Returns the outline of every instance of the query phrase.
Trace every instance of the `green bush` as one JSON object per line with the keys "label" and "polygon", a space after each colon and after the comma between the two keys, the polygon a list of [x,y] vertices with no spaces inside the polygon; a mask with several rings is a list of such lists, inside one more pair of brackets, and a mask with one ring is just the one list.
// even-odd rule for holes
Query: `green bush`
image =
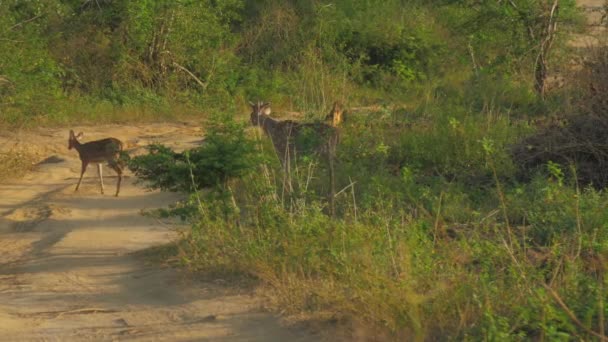
{"label": "green bush", "polygon": [[208,130],[201,146],[178,153],[163,145],[155,144],[148,146],[148,154],[132,158],[129,162],[129,168],[141,181],[145,182],[149,188],[173,191],[193,192],[207,188],[224,189],[230,179],[242,176],[251,171],[255,164],[254,146],[253,141],[246,137],[243,125],[232,120],[232,118],[227,116],[215,115],[207,125]]}
{"label": "green bush", "polygon": [[[386,331],[395,339],[486,339],[490,340],[565,339],[597,332],[607,309],[598,303],[606,301],[605,280],[601,275],[608,247],[605,207],[608,201],[605,194],[591,189],[577,189],[564,183],[563,174],[552,165],[549,179],[537,176],[531,184],[516,184],[506,154],[506,147],[525,127],[511,127],[499,117],[488,117],[489,113],[456,113],[432,124],[414,115],[404,118],[401,112],[386,110],[354,118],[343,129],[337,167],[339,183],[353,185],[338,196],[339,218],[332,219],[323,214],[324,201],[304,191],[283,198],[278,165],[259,160],[250,172],[236,173],[231,185],[240,190],[233,192],[236,210],[226,211],[226,199],[221,197],[190,198],[194,221],[182,247],[183,262],[195,270],[215,273],[244,274],[257,278],[276,307],[284,312],[350,321]],[[407,155],[404,163],[392,173],[393,153]],[[574,314],[585,328],[573,323],[567,310]],[[473,181],[470,176],[480,174],[484,182]],[[224,163],[237,169],[240,163]],[[188,180],[189,174],[182,174],[184,185]],[[397,140],[398,132],[409,137]],[[297,182],[307,180],[294,174]],[[449,175],[448,170],[462,174]]]}
{"label": "green bush", "polygon": [[[527,109],[531,101],[531,67],[534,61],[546,8],[543,2],[524,0],[490,3],[463,1],[335,1],[330,4],[269,0],[250,2],[241,0],[165,2],[133,1],[108,1],[98,4],[51,0],[38,0],[29,2],[7,1],[0,4],[0,35],[0,86],[2,122],[12,124],[33,121],[48,123],[108,117],[112,111],[123,111],[111,119],[125,120],[134,115],[131,107],[136,104],[155,114],[170,115],[174,105],[226,110],[254,96],[306,110],[325,110],[336,99],[348,100],[353,103],[389,99],[419,99],[422,91],[446,94],[468,85],[467,103]],[[574,0],[560,2],[560,28],[571,29],[576,20]],[[92,102],[114,104],[112,110],[86,104]],[[556,58],[563,58],[559,36],[555,43]]]}

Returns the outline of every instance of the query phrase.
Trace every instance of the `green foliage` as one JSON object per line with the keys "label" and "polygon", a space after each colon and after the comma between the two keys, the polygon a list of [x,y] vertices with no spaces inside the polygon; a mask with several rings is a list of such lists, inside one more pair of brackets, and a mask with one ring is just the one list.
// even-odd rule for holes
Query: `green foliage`
{"label": "green foliage", "polygon": [[24,115],[31,119],[37,116],[46,115],[48,111],[54,109],[56,101],[62,99],[60,84],[60,78],[63,73],[61,65],[53,59],[47,46],[50,37],[47,31],[47,26],[63,13],[63,6],[59,3],[41,0],[24,2],[20,1],[3,1],[0,5],[0,58],[0,95],[3,99],[0,103],[0,121],[18,122],[18,115]]}
{"label": "green foliage", "polygon": [[148,151],[148,155],[139,156],[132,158],[129,164],[129,169],[140,179],[148,182],[147,186],[151,189],[159,189],[171,191],[185,191],[192,190],[193,186],[188,176],[189,170],[187,166],[186,161],[182,154],[173,151],[167,147],[159,144],[152,144],[147,147]]}
{"label": "green foliage", "polygon": [[[237,199],[247,200],[236,225],[234,220],[207,214],[220,204],[212,201],[203,202],[199,210],[202,215],[192,228],[185,251],[188,256],[197,256],[182,260],[194,269],[225,274],[235,272],[253,275],[266,285],[274,303],[287,313],[323,314],[337,319],[354,319],[363,324],[379,326],[392,332],[395,339],[515,340],[546,339],[570,339],[577,335],[589,335],[574,324],[545,288],[547,281],[566,304],[589,329],[596,330],[600,313],[605,307],[596,305],[599,298],[608,299],[595,272],[590,269],[590,256],[605,255],[608,236],[602,226],[608,221],[603,211],[588,209],[606,207],[606,195],[591,191],[582,193],[579,205],[568,191],[563,191],[559,202],[544,204],[547,198],[508,197],[509,204],[519,199],[527,206],[523,209],[530,219],[526,226],[514,232],[512,248],[506,241],[504,223],[486,211],[477,219],[472,215],[462,222],[443,214],[443,207],[429,206],[430,215],[420,214],[416,218],[411,210],[395,197],[385,196],[400,190],[394,189],[372,195],[375,201],[368,203],[357,201],[357,215],[349,208],[338,221],[321,214],[319,202],[299,201],[292,210],[286,210],[272,194],[276,189],[266,187],[264,179],[252,174],[240,181]],[[443,188],[443,205],[449,205],[454,192],[468,190]],[[576,205],[586,212],[580,232],[576,230]],[[544,228],[554,227],[553,238],[540,240]],[[535,212],[556,218],[551,222],[542,222]],[[423,188],[424,184],[412,184],[413,188]],[[546,186],[551,186],[550,182],[538,180]],[[561,230],[553,224],[560,220]]]}
{"label": "green foliage", "polygon": [[[242,98],[265,98],[280,103],[293,103],[306,110],[325,108],[335,99],[356,98],[358,102],[376,98],[418,98],[422,89],[428,87],[442,91],[467,87],[472,92],[468,100],[482,102],[480,108],[490,102],[502,106],[529,104],[531,69],[548,2],[525,0],[498,2],[454,1],[335,1],[330,4],[295,1],[262,0],[253,2],[240,0],[159,2],[146,0],[89,2],[48,0],[5,1],[0,4],[0,94],[4,97],[0,107],[3,123],[31,122],[35,120],[55,122],[106,116],[113,110],[101,109],[106,102],[126,112],[118,118],[132,115],[131,106],[137,106],[155,114],[171,112],[172,105],[226,110]],[[576,21],[574,0],[560,1],[559,21],[560,33],[569,31]]]}
{"label": "green foliage", "polygon": [[[233,199],[215,196],[201,198],[195,193],[172,213],[189,216],[193,224],[182,246],[183,262],[194,270],[225,274],[246,274],[257,278],[281,312],[351,320],[389,332],[394,339],[510,340],[569,339],[599,331],[607,300],[604,259],[608,256],[607,195],[592,189],[578,189],[564,181],[561,168],[549,164],[550,178],[538,174],[530,184],[517,184],[505,150],[527,128],[514,126],[494,112],[470,113],[446,105],[434,108],[433,117],[442,118],[430,123],[426,117],[397,108],[364,113],[352,119],[343,128],[337,166],[338,183],[350,185],[337,198],[338,218],[332,219],[323,214],[324,198],[302,190],[285,197],[280,166],[257,160],[257,172],[243,172],[231,181]],[[291,175],[296,189],[302,189],[312,179],[324,177],[322,173],[300,169]],[[585,328],[573,323],[564,306],[580,320]]]}
{"label": "green foliage", "polygon": [[210,187],[217,190],[223,189],[231,178],[239,177],[249,172],[255,164],[254,144],[245,134],[243,125],[235,122],[228,116],[215,115],[209,123],[206,136],[201,146],[178,153],[163,145],[155,144],[148,146],[148,154],[132,158],[129,162],[129,168],[133,172],[152,189],[193,192]]}

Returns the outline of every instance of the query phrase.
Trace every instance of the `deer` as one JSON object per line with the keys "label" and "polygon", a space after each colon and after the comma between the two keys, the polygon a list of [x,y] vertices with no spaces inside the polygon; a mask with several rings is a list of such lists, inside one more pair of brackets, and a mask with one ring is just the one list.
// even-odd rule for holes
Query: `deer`
{"label": "deer", "polygon": [[89,163],[97,163],[98,168],[98,172],[101,188],[101,194],[104,194],[104,188],[102,170],[102,163],[105,163],[117,173],[118,177],[117,186],[115,196],[119,195],[122,178],[123,167],[120,162],[119,158],[123,148],[123,143],[119,140],[115,138],[109,138],[82,143],[78,139],[84,136],[82,132],[75,135],[73,130],[69,131],[68,150],[74,149],[78,152],[81,163],[81,172],[80,177],[74,192],[77,192]]}
{"label": "deer", "polygon": [[[288,178],[290,173],[290,166],[292,158],[297,155],[310,153],[323,156],[327,159],[329,167],[330,195],[329,193],[330,216],[335,216],[335,179],[334,162],[336,155],[336,148],[339,142],[339,133],[338,128],[333,125],[322,122],[317,122],[303,123],[292,120],[278,120],[271,117],[270,115],[272,111],[269,102],[263,102],[259,101],[256,103],[249,102],[252,109],[250,117],[252,126],[259,126],[270,139]],[[312,136],[317,139],[317,143],[312,146],[306,146],[306,138]],[[336,121],[332,117],[332,122],[338,122],[342,119]],[[341,110],[339,116],[341,119]],[[337,108],[335,104],[334,109]]]}
{"label": "deer", "polygon": [[343,109],[341,104],[337,101],[333,104],[331,111],[326,115],[325,120],[327,123],[334,127],[337,127],[341,125],[345,120],[344,110]]}

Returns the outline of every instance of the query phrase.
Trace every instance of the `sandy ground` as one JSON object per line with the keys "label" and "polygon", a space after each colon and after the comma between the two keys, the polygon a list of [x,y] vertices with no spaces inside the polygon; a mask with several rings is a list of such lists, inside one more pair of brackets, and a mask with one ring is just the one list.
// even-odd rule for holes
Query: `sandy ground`
{"label": "sandy ground", "polygon": [[599,45],[600,44],[606,44],[606,35],[608,34],[606,28],[606,21],[608,18],[602,18],[605,10],[604,6],[607,4],[606,0],[577,0],[577,5],[583,9],[587,18],[588,28],[587,32],[583,34],[578,34],[573,36],[569,43],[572,46],[578,48],[587,48]]}
{"label": "sandy ground", "polygon": [[[0,132],[0,150],[22,146],[37,153],[41,160],[51,157],[20,179],[0,186],[0,341],[115,341],[310,341],[319,340],[303,331],[282,326],[277,318],[260,310],[260,300],[247,291],[226,287],[219,283],[194,280],[191,275],[173,269],[147,264],[143,258],[134,256],[129,253],[168,242],[174,238],[172,230],[157,220],[141,215],[141,210],[166,206],[177,199],[177,194],[149,192],[133,184],[134,177],[127,172],[119,198],[113,197],[116,179],[113,171],[105,167],[106,195],[100,194],[95,165],[90,166],[79,192],[74,192],[80,166],[76,150],[67,151],[68,128],[21,132]],[[193,146],[201,142],[202,130],[191,124],[172,123],[129,126],[74,127],[85,132],[84,141],[113,136],[124,141],[132,154],[143,153],[143,146],[153,141],[163,142],[177,149]]]}

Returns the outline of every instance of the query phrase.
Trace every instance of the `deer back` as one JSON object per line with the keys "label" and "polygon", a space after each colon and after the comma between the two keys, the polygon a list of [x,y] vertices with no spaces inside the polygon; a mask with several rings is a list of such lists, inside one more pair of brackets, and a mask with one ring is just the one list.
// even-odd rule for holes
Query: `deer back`
{"label": "deer back", "polygon": [[103,162],[117,159],[120,153],[123,149],[123,145],[121,141],[115,138],[107,138],[76,145],[75,147],[79,153],[80,159],[84,161],[93,162]]}
{"label": "deer back", "polygon": [[250,103],[252,107],[251,121],[254,126],[261,126],[264,132],[269,136],[278,155],[283,162],[286,156],[325,154],[334,155],[339,136],[337,128],[322,122],[302,123],[292,120],[279,121],[269,116],[270,110],[269,103],[258,102],[257,104]]}

